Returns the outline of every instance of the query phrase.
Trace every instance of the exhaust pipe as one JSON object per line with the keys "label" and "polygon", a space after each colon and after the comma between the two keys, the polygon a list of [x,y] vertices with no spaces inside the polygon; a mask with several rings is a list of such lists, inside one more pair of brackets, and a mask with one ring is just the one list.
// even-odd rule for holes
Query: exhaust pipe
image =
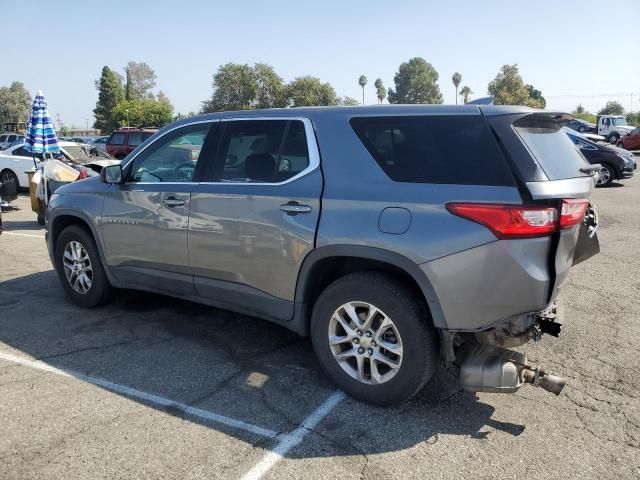
{"label": "exhaust pipe", "polygon": [[465,390],[476,392],[511,393],[517,391],[525,383],[540,387],[558,396],[566,384],[566,379],[553,375],[547,374],[542,368],[530,366],[524,354],[514,351],[486,344],[470,343],[462,347],[460,354],[462,361],[460,368],[460,382]]}
{"label": "exhaust pipe", "polygon": [[560,394],[566,383],[564,378],[553,375],[546,374],[544,370],[540,367],[533,369],[525,365],[522,372],[523,382],[538,386],[556,395],[556,396]]}

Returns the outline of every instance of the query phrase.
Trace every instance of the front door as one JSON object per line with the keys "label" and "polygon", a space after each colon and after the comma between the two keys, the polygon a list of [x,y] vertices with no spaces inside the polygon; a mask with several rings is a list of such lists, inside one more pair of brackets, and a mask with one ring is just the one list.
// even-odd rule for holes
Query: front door
{"label": "front door", "polygon": [[124,169],[125,183],[111,185],[104,201],[101,228],[106,261],[118,281],[125,287],[147,289],[174,294],[194,295],[192,276],[188,272],[188,251],[187,238],[191,193],[197,185],[195,176],[202,158],[206,155],[205,140],[212,129],[210,122],[189,125],[168,132],[139,153]]}
{"label": "front door", "polygon": [[293,302],[298,273],[303,259],[313,248],[319,216],[322,185],[318,151],[310,122],[306,119],[279,119],[222,121],[214,167],[208,182],[200,183],[192,193],[189,229],[190,264],[195,276],[194,280],[198,294],[213,304],[276,320],[290,320],[293,315]]}

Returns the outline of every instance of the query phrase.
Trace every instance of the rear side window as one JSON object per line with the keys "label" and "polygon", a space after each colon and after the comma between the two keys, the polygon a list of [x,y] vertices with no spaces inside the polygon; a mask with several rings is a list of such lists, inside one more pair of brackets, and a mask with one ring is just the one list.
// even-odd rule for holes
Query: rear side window
{"label": "rear side window", "polygon": [[588,162],[575,146],[573,142],[561,127],[552,117],[534,114],[526,116],[514,122],[513,127],[544,171],[549,180],[554,180],[572,178],[583,176],[589,176],[589,172],[582,172],[581,169],[589,166]]}
{"label": "rear side window", "polygon": [[141,132],[133,132],[129,134],[129,146],[136,146],[140,145],[143,141]]}
{"label": "rear side window", "polygon": [[421,183],[514,186],[515,182],[506,161],[487,126],[479,115],[464,115],[462,116],[411,116],[389,117],[355,117],[350,120],[350,124],[366,148],[387,175],[396,182]]}
{"label": "rear side window", "polygon": [[114,145],[123,145],[125,140],[125,134],[123,133],[113,133],[108,142],[109,144]]}

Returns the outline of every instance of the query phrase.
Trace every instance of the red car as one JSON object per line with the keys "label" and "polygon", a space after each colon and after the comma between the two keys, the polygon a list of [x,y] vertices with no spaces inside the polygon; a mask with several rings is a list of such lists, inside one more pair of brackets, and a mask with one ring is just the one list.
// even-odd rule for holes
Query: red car
{"label": "red car", "polygon": [[637,127],[628,134],[620,139],[617,144],[618,147],[623,148],[627,150],[640,150],[640,127]]}
{"label": "red car", "polygon": [[109,138],[106,145],[106,152],[117,159],[123,159],[140,144],[157,132],[157,129],[150,129],[125,127],[114,131]]}

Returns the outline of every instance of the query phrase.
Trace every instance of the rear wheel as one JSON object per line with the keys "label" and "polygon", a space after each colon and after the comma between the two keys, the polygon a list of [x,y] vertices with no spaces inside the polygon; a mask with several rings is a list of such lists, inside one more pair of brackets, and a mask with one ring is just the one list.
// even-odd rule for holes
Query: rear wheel
{"label": "rear wheel", "polygon": [[419,391],[433,375],[436,370],[439,350],[436,331],[432,325],[424,303],[409,289],[389,276],[375,272],[364,272],[347,275],[334,282],[322,292],[314,307],[311,324],[311,338],[315,352],[324,371],[340,388],[353,397],[366,402],[381,405],[388,405],[406,400]]}
{"label": "rear wheel", "polygon": [[615,175],[615,172],[611,166],[603,163],[599,171],[598,170],[599,177],[596,183],[596,186],[601,187],[605,187],[610,185],[614,179]]}
{"label": "rear wheel", "polygon": [[5,183],[13,182],[15,183],[16,191],[19,191],[20,187],[20,185],[17,176],[12,170],[6,169],[1,172],[0,173],[0,183],[7,184]]}
{"label": "rear wheel", "polygon": [[68,297],[76,304],[88,308],[95,307],[107,301],[111,292],[111,287],[103,267],[97,248],[93,239],[87,231],[75,224],[64,229],[60,234],[55,245],[55,265],[57,274]]}
{"label": "rear wheel", "polygon": [[580,126],[579,128],[579,132],[582,133],[584,133],[586,130],[584,126]]}

